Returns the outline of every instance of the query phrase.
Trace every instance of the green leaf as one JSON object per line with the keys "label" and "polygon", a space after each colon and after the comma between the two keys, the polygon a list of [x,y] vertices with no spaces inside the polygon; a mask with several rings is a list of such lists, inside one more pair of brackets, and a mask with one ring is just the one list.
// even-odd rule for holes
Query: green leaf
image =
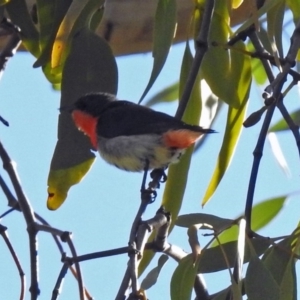
{"label": "green leaf", "polygon": [[[274,219],[284,206],[288,196],[283,196],[281,197],[277,197],[266,200],[259,203],[253,206],[252,211],[252,223],[251,227],[255,232],[267,225],[270,221]],[[223,232],[218,236],[220,243],[224,243],[237,240],[238,234],[238,226],[235,225],[228,229]],[[212,243],[211,247],[218,245],[218,243],[216,240]],[[237,219],[242,217],[241,214]]]}
{"label": "green leaf", "polygon": [[163,254],[163,255],[160,256],[157,266],[154,268],[149,272],[141,283],[141,289],[146,290],[147,290],[153,286],[156,283],[159,276],[161,270],[164,265],[167,261],[169,257],[168,256]]}
{"label": "green leaf", "polygon": [[40,52],[39,45],[39,34],[36,28],[28,11],[27,6],[25,0],[12,0],[7,3],[5,7],[11,20],[13,24],[17,25],[21,30],[21,38],[24,45],[29,52],[35,56],[38,56]]}
{"label": "green leaf", "polygon": [[[202,206],[204,206],[210,199],[214,193],[222,179],[228,167],[233,156],[243,125],[244,118],[246,111],[248,99],[248,93],[238,109],[231,107],[228,108],[227,121],[223,141],[218,157],[216,166],[210,182],[202,201]],[[250,87],[248,85],[248,92]]]}
{"label": "green leaf", "polygon": [[[271,132],[275,132],[280,131],[289,130],[289,127],[285,120],[283,118],[280,120],[272,126],[271,127],[269,130]],[[300,110],[296,110],[290,114],[290,116],[296,125],[300,126]]]}
{"label": "green leaf", "polygon": [[177,14],[176,5],[176,0],[159,0],[156,12],[155,19],[154,31],[153,50],[153,55],[154,59],[152,71],[149,81],[143,93],[139,102],[140,103],[146,95],[150,89],[160,73],[163,67],[169,52],[170,47],[171,47],[176,27],[176,12]]}
{"label": "green leaf", "polygon": [[159,103],[166,102],[172,102],[178,99],[179,89],[179,83],[177,82],[165,88],[161,91],[157,93],[152,97],[145,103],[145,106],[152,106]]}
{"label": "green leaf", "polygon": [[211,226],[212,226],[215,231],[218,231],[231,226],[234,222],[234,220],[221,218],[220,217],[208,214],[196,213],[192,213],[194,214],[188,214],[179,216],[176,221],[175,223],[177,226],[184,227],[188,228],[196,224],[207,224]]}
{"label": "green leaf", "polygon": [[[78,33],[73,39],[70,54],[67,59],[63,70],[62,87],[61,106],[68,107],[81,96],[89,92],[108,92],[116,94],[117,90],[117,68],[115,60],[110,48],[104,40],[85,28]],[[72,174],[68,175],[76,170],[78,173],[78,166],[84,166],[84,168],[80,169],[81,179],[88,170],[86,163],[95,157],[91,150],[90,142],[87,137],[77,130],[73,123],[70,115],[66,113],[62,113],[59,117],[58,132],[58,140],[52,160],[49,176],[49,189],[48,207],[52,209],[57,209],[63,202],[67,195],[66,193],[74,183],[74,181],[65,182],[63,188],[60,184],[59,176],[54,181],[51,176],[53,172],[64,171],[66,176],[72,179]]]}
{"label": "green leaf", "polygon": [[294,258],[291,257],[288,262],[280,285],[280,300],[297,300],[297,283],[295,266],[295,262]]}
{"label": "green leaf", "polygon": [[239,41],[232,47],[228,49],[227,44],[231,34],[229,23],[228,13],[226,5],[222,4],[222,11],[216,12],[213,15],[209,38],[209,43],[210,47],[205,55],[201,68],[201,75],[206,81],[214,94],[224,102],[237,109],[242,105],[245,98],[248,97],[249,89],[251,82],[251,61],[249,56],[244,54],[246,48],[243,42]]}
{"label": "green leaf", "polygon": [[214,247],[220,244],[219,243],[220,241],[221,244],[233,241],[236,241],[238,237],[238,227],[237,225],[233,225],[233,226],[222,232],[218,237],[219,241],[215,239],[211,245],[211,247]]}
{"label": "green leaf", "polygon": [[179,262],[178,266],[173,274],[171,281],[171,300],[190,300],[191,298],[192,291],[197,273],[198,269],[199,259],[195,263],[192,255],[188,255]]}
{"label": "green leaf", "polygon": [[266,267],[280,288],[280,300],[297,300],[297,282],[295,270],[295,258],[293,257],[292,248],[293,250],[292,244],[295,236],[291,235],[277,244],[272,246],[271,248],[267,250],[262,259]]}
{"label": "green leaf", "polygon": [[258,257],[253,255],[249,263],[246,274],[245,281],[245,289],[249,300],[265,299],[272,300],[279,300],[279,295],[280,291],[279,287],[268,270],[263,263]]}
{"label": "green leaf", "polygon": [[287,196],[283,196],[281,197],[277,197],[266,200],[259,203],[254,206],[252,212],[252,221],[251,226],[252,230],[256,231],[260,229],[266,225],[277,216],[283,207],[287,199]]}
{"label": "green leaf", "polygon": [[[237,250],[237,241],[233,241],[220,245],[211,248],[205,249],[201,252],[198,273],[210,273],[219,271],[227,269],[228,267],[223,253],[225,253],[228,262],[230,267],[234,267],[236,262]],[[266,239],[252,239],[251,244],[257,254],[260,255],[265,252],[269,246],[271,242]],[[248,263],[251,258],[251,250],[247,242],[245,245],[244,263]]]}

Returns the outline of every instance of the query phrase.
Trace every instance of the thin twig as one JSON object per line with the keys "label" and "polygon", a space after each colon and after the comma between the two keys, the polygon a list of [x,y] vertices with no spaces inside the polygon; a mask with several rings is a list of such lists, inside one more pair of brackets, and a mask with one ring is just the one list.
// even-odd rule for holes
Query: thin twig
{"label": "thin twig", "polygon": [[208,48],[208,37],[210,29],[211,21],[213,13],[215,1],[213,0],[206,0],[204,10],[199,34],[195,40],[196,44],[196,51],[195,55],[190,72],[187,79],[179,104],[175,117],[181,119],[187,106],[192,91],[202,62],[204,56]]}
{"label": "thin twig", "polygon": [[0,176],[0,185],[8,201],[8,206],[19,211],[21,211],[19,205],[19,204],[17,200],[5,182],[1,175]]}
{"label": "thin twig", "polygon": [[[245,210],[245,214],[247,225],[247,230],[249,234],[251,231],[251,217],[254,194],[258,171],[259,167],[265,140],[275,108],[281,101],[281,92],[282,88],[290,69],[294,66],[296,57],[300,44],[300,22],[298,22],[291,39],[291,45],[285,59],[286,63],[282,68],[282,72],[278,74],[275,79],[269,62],[268,60],[262,58],[262,62],[270,82],[270,85],[265,90],[265,97],[267,105],[269,106],[262,126],[256,146],[254,152],[254,159],[251,172],[248,189]],[[249,36],[257,52],[264,52],[263,48],[258,38],[256,33],[251,33]],[[298,144],[297,138],[296,140]]]}
{"label": "thin twig", "polygon": [[0,233],[2,236],[11,254],[19,272],[21,284],[20,298],[19,299],[21,300],[25,298],[25,274],[23,270],[19,260],[15,251],[14,250],[13,246],[12,246],[8,236],[6,233],[6,230],[7,228],[0,224]]}
{"label": "thin twig", "polygon": [[38,279],[38,271],[37,240],[36,231],[34,227],[35,221],[34,213],[29,201],[26,196],[23,190],[18,177],[15,165],[11,160],[8,154],[0,141],[0,156],[3,162],[3,167],[8,174],[13,185],[17,198],[19,204],[27,225],[27,229],[29,236],[30,257],[31,275],[31,283],[30,290],[32,299],[37,299],[39,294]]}

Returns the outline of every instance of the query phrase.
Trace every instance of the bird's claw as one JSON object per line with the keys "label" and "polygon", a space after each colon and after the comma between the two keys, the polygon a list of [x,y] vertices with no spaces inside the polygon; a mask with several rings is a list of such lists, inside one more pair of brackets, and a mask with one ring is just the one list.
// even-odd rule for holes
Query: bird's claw
{"label": "bird's claw", "polygon": [[144,199],[148,201],[146,202],[152,203],[154,202],[157,196],[157,192],[155,190],[151,189],[147,188],[149,189],[142,189],[141,191],[142,199]]}
{"label": "bird's claw", "polygon": [[161,168],[159,169],[154,169],[150,174],[151,178],[153,179],[157,179],[158,176],[159,178],[159,182],[163,183],[167,181],[167,176],[165,172],[165,169]]}

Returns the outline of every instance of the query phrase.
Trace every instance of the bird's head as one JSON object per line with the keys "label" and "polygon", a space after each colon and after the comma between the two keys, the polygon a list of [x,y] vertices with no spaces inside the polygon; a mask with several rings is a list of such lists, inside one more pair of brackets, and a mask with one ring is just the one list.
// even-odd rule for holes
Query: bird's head
{"label": "bird's head", "polygon": [[81,97],[70,106],[64,106],[60,108],[61,113],[65,111],[71,113],[73,121],[78,129],[84,133],[89,136],[94,149],[98,148],[97,147],[97,141],[96,128],[98,119],[105,108],[108,104],[116,99],[114,95],[106,93],[91,93],[85,95]]}
{"label": "bird's head", "polygon": [[76,110],[86,113],[94,117],[98,117],[106,106],[108,104],[116,99],[114,95],[107,93],[90,93],[83,96],[82,96],[71,105],[65,106],[60,107],[59,111],[63,112],[66,111],[72,113]]}

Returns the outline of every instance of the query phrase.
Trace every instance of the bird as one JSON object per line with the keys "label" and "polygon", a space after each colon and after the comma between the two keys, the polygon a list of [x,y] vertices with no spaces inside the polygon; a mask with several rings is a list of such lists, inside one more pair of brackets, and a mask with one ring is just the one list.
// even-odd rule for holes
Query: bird
{"label": "bird", "polygon": [[118,100],[115,95],[101,92],[94,92],[82,96],[77,100],[73,104],[69,110],[73,120],[77,128],[89,137],[93,150],[98,151],[101,157],[110,164],[115,166],[120,169],[133,172],[140,172],[144,171],[145,177],[149,170],[160,169],[165,170],[170,164],[178,161],[187,148],[193,144],[199,139],[201,135],[216,132],[211,129],[205,129],[197,125],[191,125],[165,113],[156,111],[148,107],[136,104],[132,102],[124,100]]}

